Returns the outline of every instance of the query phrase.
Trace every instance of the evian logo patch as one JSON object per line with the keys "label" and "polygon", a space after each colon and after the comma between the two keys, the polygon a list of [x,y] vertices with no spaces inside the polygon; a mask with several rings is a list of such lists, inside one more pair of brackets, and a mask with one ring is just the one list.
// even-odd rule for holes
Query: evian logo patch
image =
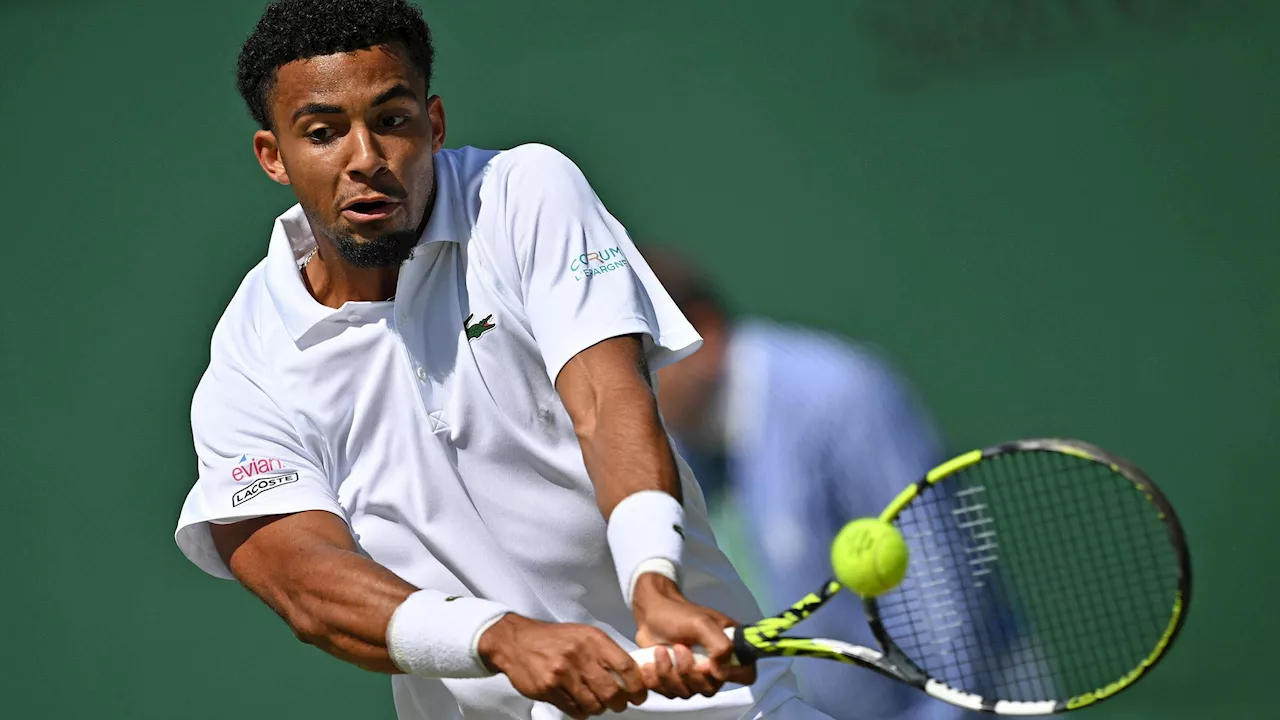
{"label": "evian logo patch", "polygon": [[234,507],[254,499],[260,494],[287,484],[296,483],[299,478],[298,473],[294,472],[289,474],[263,477],[257,479],[234,494],[232,500],[232,506]]}
{"label": "evian logo patch", "polygon": [[231,471],[231,478],[235,483],[253,479],[259,476],[284,470],[285,466],[280,460],[272,458],[255,458],[243,454],[237,465]]}

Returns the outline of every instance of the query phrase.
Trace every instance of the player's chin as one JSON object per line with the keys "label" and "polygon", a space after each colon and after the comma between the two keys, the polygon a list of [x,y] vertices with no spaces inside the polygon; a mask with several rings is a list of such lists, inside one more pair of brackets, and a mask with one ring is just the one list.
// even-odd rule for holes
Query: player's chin
{"label": "player's chin", "polygon": [[398,218],[390,218],[379,220],[360,222],[351,222],[344,219],[338,224],[340,235],[345,236],[359,245],[372,245],[390,242],[403,236],[413,231],[413,225]]}

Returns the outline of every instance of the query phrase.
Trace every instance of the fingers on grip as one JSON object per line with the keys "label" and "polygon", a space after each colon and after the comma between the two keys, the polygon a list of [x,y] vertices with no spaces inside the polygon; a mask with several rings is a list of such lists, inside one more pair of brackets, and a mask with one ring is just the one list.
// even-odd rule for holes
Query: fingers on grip
{"label": "fingers on grip", "polygon": [[[675,662],[675,657],[671,648],[667,646],[656,646],[637,649],[629,653],[638,665],[643,666],[653,664],[656,660],[656,651],[661,650],[667,652],[673,666]],[[709,657],[705,653],[702,647],[693,648],[695,664],[701,664],[709,661]],[[736,635],[736,628],[730,627],[724,629],[726,636],[732,641]],[[735,655],[730,658],[730,665],[736,667],[740,666],[739,658]]]}
{"label": "fingers on grip", "polygon": [[[644,666],[654,664],[657,659],[656,652],[661,651],[667,653],[673,666],[676,660],[673,650],[667,646],[655,646],[653,647],[641,648],[630,653],[631,656],[639,666]],[[709,657],[695,648],[693,655],[695,664],[699,664],[709,662]],[[737,665],[735,656],[732,664]]]}

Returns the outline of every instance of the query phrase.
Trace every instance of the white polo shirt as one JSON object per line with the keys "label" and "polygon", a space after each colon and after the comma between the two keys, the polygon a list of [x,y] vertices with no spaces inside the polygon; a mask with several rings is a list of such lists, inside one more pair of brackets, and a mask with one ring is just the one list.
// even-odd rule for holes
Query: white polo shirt
{"label": "white polo shirt", "polygon": [[[621,594],[593,491],[571,421],[553,385],[559,370],[578,352],[609,337],[641,332],[653,370],[693,352],[701,341],[572,161],[550,147],[528,144],[508,151],[446,150],[435,155],[437,196],[430,220],[412,258],[401,267],[394,302],[348,302],[336,310],[317,303],[303,285],[298,265],[316,243],[299,206],[277,218],[266,259],[249,272],[214,331],[209,365],[194,396],[191,418],[200,474],[182,509],[175,540],[190,560],[215,577],[232,577],[213,547],[207,523],[322,509],[345,519],[362,551],[417,587],[490,599],[531,618],[596,625],[630,651],[636,627]],[[400,719],[557,717],[553,709],[522,698],[501,675],[483,679],[392,678]],[[687,515],[683,586],[688,597],[747,623],[760,617],[755,602],[711,536],[703,497],[686,464],[678,459]],[[684,702],[655,697],[627,714],[737,719],[749,706],[765,712],[793,695],[788,661],[762,663],[758,684]]]}

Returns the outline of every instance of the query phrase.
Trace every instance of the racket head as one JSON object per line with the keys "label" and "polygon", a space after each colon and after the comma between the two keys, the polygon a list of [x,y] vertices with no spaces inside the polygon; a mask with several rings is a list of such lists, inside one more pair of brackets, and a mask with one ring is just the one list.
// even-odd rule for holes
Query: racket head
{"label": "racket head", "polygon": [[1185,536],[1171,503],[1138,467],[1098,447],[1076,440],[1031,438],[959,455],[903,491],[880,516],[902,530],[912,554],[907,578],[892,591],[863,603],[869,623],[889,662],[931,694],[957,705],[1001,714],[1042,715],[1077,709],[1110,697],[1133,685],[1163,658],[1185,622],[1191,595],[1191,566]]}

